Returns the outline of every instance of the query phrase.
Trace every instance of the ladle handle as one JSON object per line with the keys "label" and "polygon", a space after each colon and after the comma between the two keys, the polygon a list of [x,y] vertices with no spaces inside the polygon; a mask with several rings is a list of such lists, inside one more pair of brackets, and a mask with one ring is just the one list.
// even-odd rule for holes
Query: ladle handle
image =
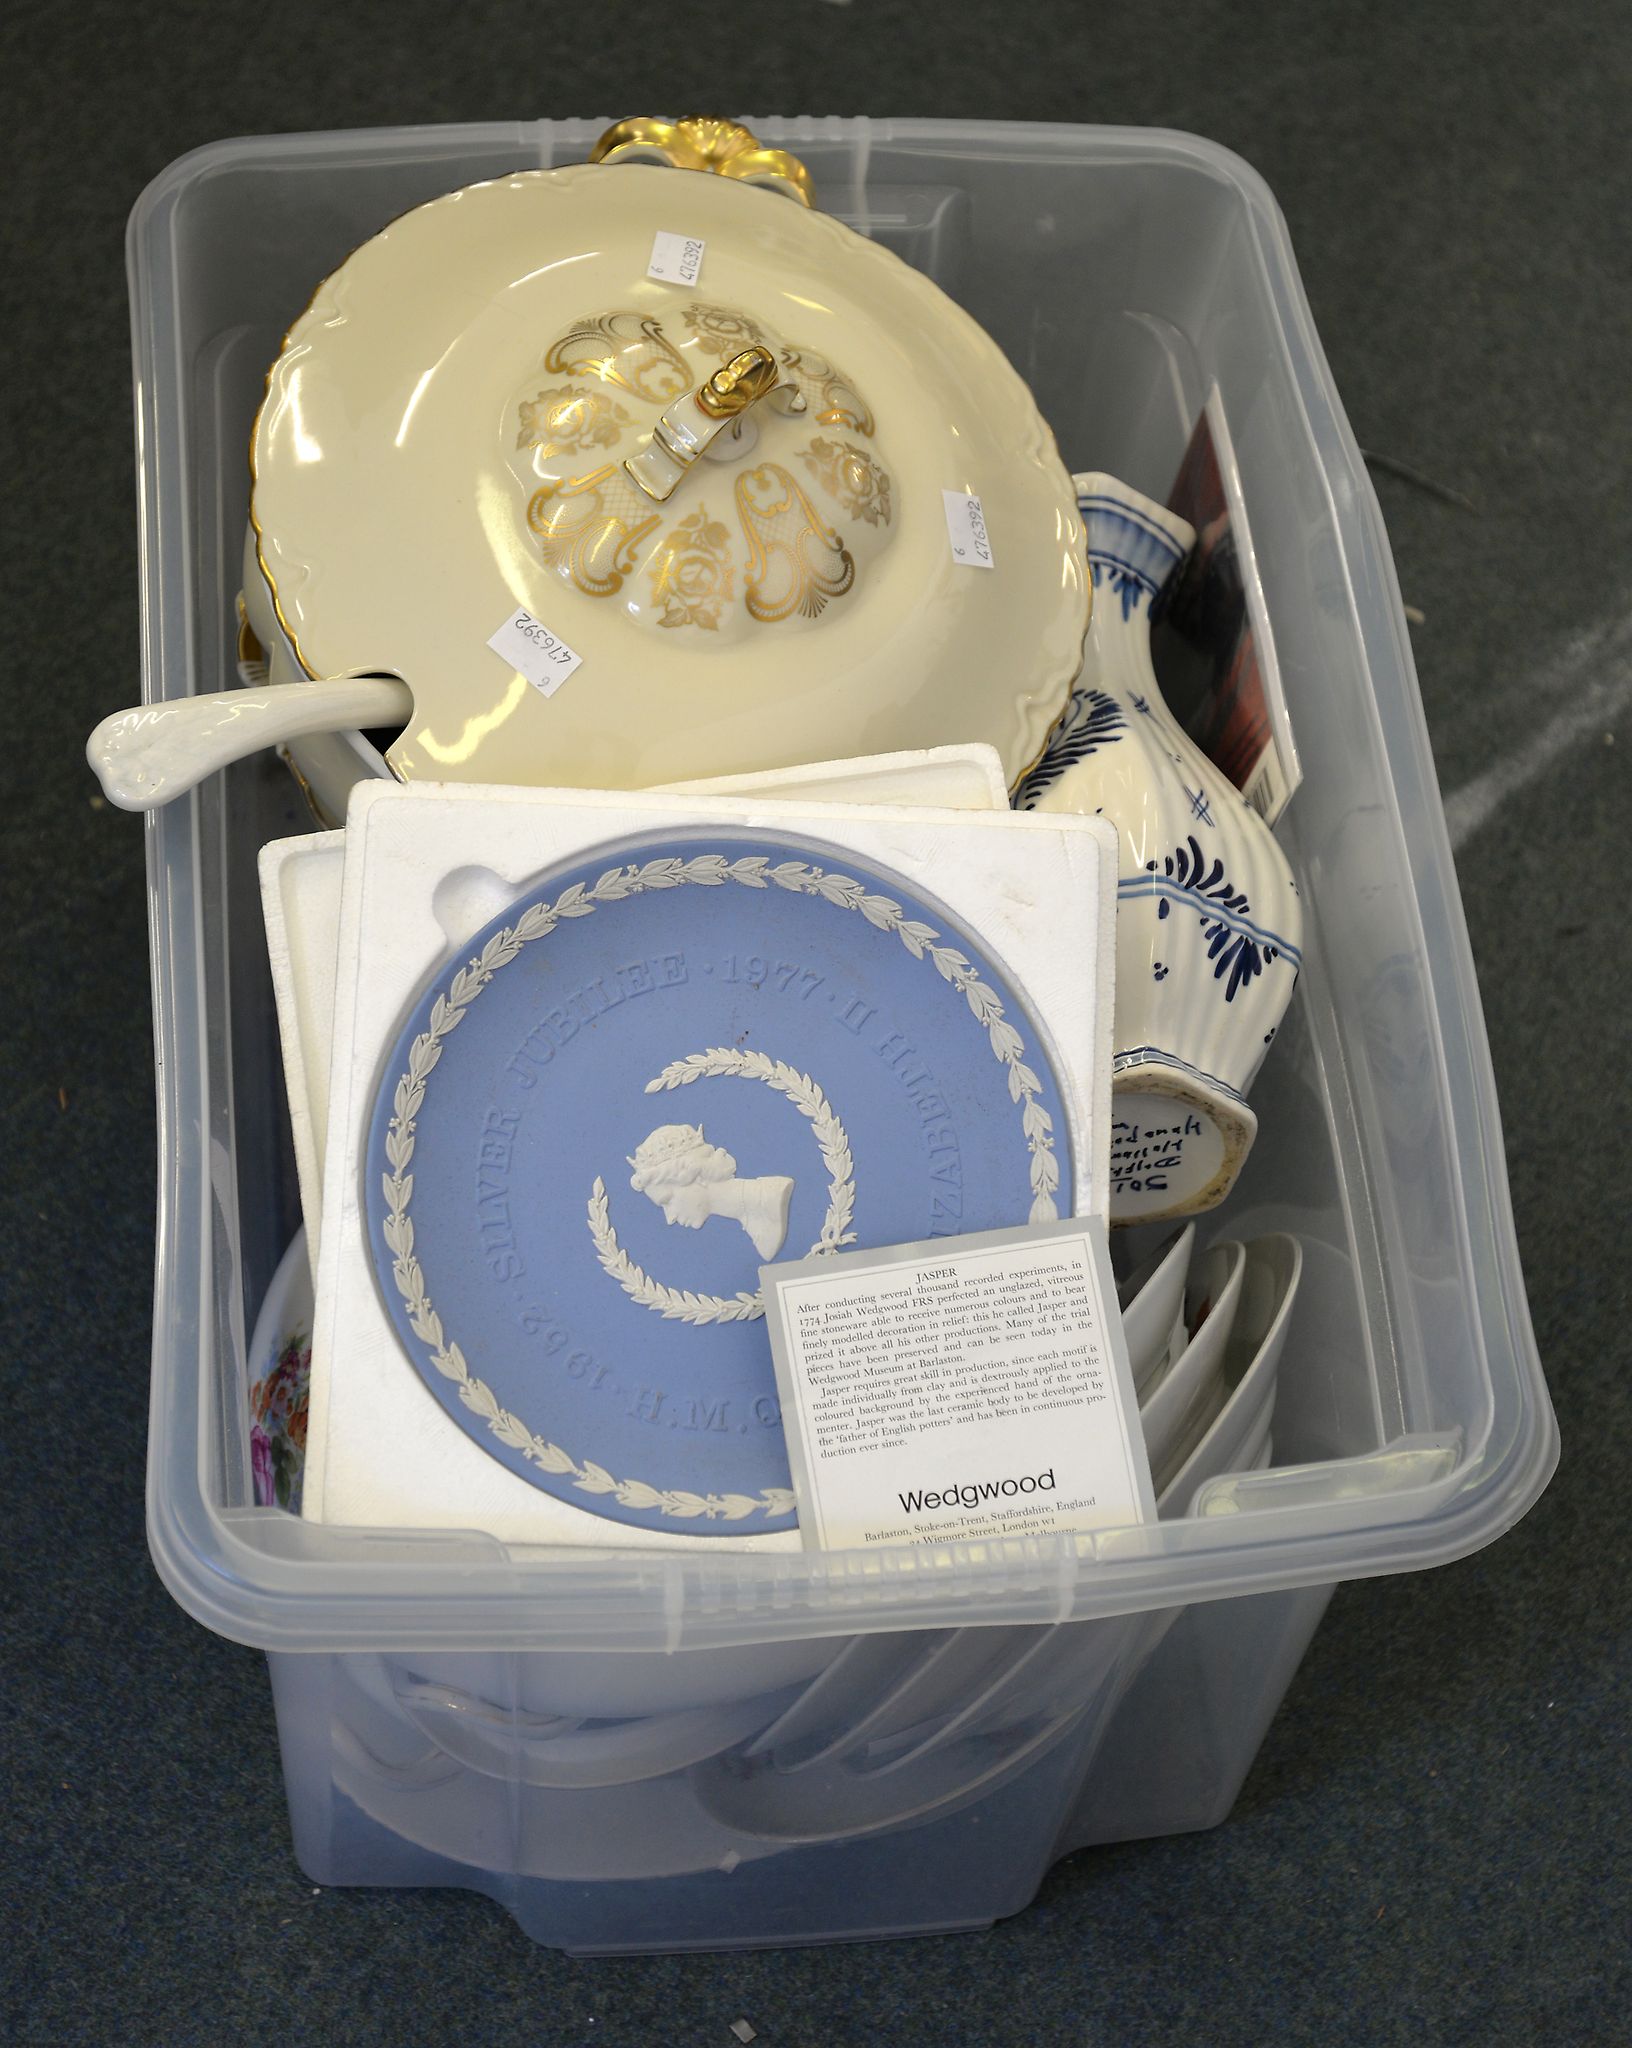
{"label": "ladle handle", "polygon": [[412,713],[412,695],[406,685],[389,677],[307,681],[195,696],[128,708],[101,720],[89,738],[85,752],[108,800],[124,810],[143,811],[166,804],[214,771],[266,746],[277,746],[310,734],[350,728],[399,728]]}

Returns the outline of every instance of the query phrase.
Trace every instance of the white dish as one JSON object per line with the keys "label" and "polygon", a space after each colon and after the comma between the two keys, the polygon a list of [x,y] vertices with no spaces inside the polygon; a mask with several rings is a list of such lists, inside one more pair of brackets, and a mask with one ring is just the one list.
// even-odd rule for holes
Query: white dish
{"label": "white dish", "polygon": [[769,1745],[765,1737],[735,1754],[716,1756],[690,1773],[700,1803],[713,1817],[755,1839],[815,1843],[875,1833],[966,1805],[1076,1729],[1107,1717],[1174,1618],[1170,1610],[1061,1626],[948,1632],[900,1665],[884,1692],[853,1703],[854,1716],[827,1727],[820,1748]]}
{"label": "white dish", "polygon": [[610,1721],[519,1714],[452,1688],[415,1681],[398,1687],[396,1699],[411,1722],[450,1759],[485,1776],[544,1789],[591,1789],[649,1781],[692,1766],[739,1743],[792,1703],[804,1687],[787,1687],[777,1693],[674,1712]]}
{"label": "white dish", "polygon": [[1194,1245],[1194,1224],[1188,1224],[1157,1248],[1157,1253],[1128,1279],[1129,1304],[1123,1309],[1123,1326],[1135,1388],[1142,1397],[1169,1363],[1172,1347],[1182,1328],[1184,1292]]}
{"label": "white dish", "polygon": [[1159,1490],[1159,1511],[1165,1519],[1187,1515],[1196,1493],[1207,1481],[1225,1472],[1250,1470],[1267,1458],[1274,1407],[1276,1378],[1297,1294],[1303,1260],[1300,1240],[1284,1233],[1257,1238],[1246,1246],[1239,1301],[1222,1362],[1223,1405],[1190,1454]]}
{"label": "white dish", "polygon": [[730,1872],[779,1846],[755,1840],[711,1818],[698,1799],[689,1773],[586,1788],[539,1788],[463,1766],[396,1711],[387,1714],[359,1690],[341,1685],[332,1710],[337,1788],[369,1821],[409,1844],[484,1872],[492,1869],[495,1842],[504,1842],[518,1876],[570,1882],[651,1881],[712,1868]]}
{"label": "white dish", "polygon": [[1168,1478],[1190,1453],[1223,1404],[1222,1360],[1240,1295],[1246,1248],[1228,1239],[1213,1245],[1193,1264],[1184,1302],[1188,1342],[1142,1397],[1140,1411],[1156,1492],[1160,1495]]}

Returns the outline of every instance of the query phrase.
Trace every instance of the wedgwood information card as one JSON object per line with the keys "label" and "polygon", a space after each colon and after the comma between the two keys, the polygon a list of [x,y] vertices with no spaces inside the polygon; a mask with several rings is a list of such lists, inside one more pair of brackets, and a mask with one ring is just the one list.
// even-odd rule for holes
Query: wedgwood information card
{"label": "wedgwood information card", "polygon": [[760,1269],[803,1541],[811,1549],[1033,1535],[1122,1526],[1155,1519],[1154,1493],[1120,1321],[1104,1309],[1114,1293],[1103,1218],[1085,1217],[863,1252],[819,1256]]}

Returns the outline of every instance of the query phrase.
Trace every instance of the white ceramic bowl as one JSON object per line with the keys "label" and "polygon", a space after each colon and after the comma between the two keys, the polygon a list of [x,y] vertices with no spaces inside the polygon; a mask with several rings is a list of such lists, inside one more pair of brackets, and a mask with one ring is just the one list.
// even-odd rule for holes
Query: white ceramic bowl
{"label": "white ceramic bowl", "polygon": [[591,1789],[657,1779],[714,1756],[758,1731],[795,1698],[794,1688],[722,1704],[620,1719],[517,1715],[504,1707],[452,1689],[418,1681],[397,1687],[397,1698],[408,1718],[445,1754],[467,1768],[489,1776],[540,1788]]}
{"label": "white ceramic bowl", "polygon": [[1224,1353],[1240,1296],[1246,1249],[1238,1242],[1227,1240],[1214,1244],[1193,1264],[1184,1307],[1188,1341],[1142,1399],[1140,1410],[1155,1489],[1159,1495],[1222,1407],[1225,1395],[1222,1374]]}
{"label": "white ceramic bowl", "polygon": [[879,1668],[840,1721],[825,1723],[818,1748],[760,1745],[698,1765],[690,1777],[701,1804],[713,1817],[755,1839],[815,1843],[892,1829],[967,1804],[1044,1750],[1069,1726],[1108,1714],[1172,1621],[1170,1610],[1086,1622],[1006,1631],[952,1630],[894,1669]]}
{"label": "white ceramic bowl", "polygon": [[1189,1223],[1156,1248],[1155,1253],[1129,1277],[1123,1317],[1124,1333],[1136,1392],[1142,1396],[1169,1362],[1172,1346],[1182,1339],[1184,1292],[1194,1244],[1194,1225]]}
{"label": "white ceramic bowl", "polygon": [[1194,1449],[1159,1491],[1159,1511],[1164,1519],[1187,1515],[1197,1492],[1209,1480],[1223,1473],[1251,1470],[1267,1458],[1274,1405],[1276,1379],[1301,1276],[1303,1257],[1300,1243],[1293,1235],[1273,1234],[1252,1241],[1246,1246],[1239,1301],[1222,1362],[1223,1406]]}
{"label": "white ceramic bowl", "polygon": [[[569,1882],[649,1881],[698,1870],[732,1869],[773,1849],[708,1817],[683,1772],[584,1789],[540,1786],[462,1765],[397,1713],[386,1714],[362,1691],[337,1687],[332,1719],[338,1788],[372,1821],[418,1847],[481,1871],[491,1868],[494,1841],[505,1841],[519,1875]],[[595,1826],[583,1823],[584,1801],[594,1798]]]}

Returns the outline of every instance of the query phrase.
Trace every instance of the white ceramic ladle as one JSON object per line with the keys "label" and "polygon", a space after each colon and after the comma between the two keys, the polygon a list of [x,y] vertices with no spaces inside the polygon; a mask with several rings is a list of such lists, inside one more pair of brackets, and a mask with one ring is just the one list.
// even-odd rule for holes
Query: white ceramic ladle
{"label": "white ceramic ladle", "polygon": [[109,801],[124,810],[145,811],[169,802],[213,772],[264,747],[275,747],[316,734],[351,729],[398,729],[409,719],[413,701],[409,687],[392,677],[361,677],[281,683],[176,699],[123,709],[100,721],[87,741],[86,756]]}

